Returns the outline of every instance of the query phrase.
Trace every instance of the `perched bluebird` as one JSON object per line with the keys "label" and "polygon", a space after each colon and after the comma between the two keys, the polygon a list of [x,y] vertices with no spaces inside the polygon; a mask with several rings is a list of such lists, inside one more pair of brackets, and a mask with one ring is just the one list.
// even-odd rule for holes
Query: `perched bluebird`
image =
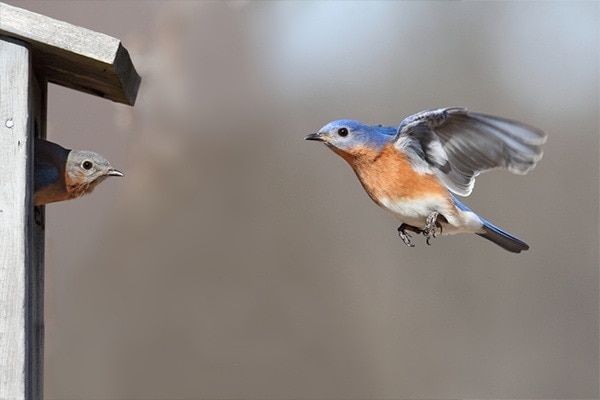
{"label": "perched bluebird", "polygon": [[113,168],[106,158],[96,153],[90,151],[68,150],[59,145],[42,139],[36,138],[34,145],[35,149],[34,170],[34,202],[36,206],[49,203],[73,199],[92,192],[94,188],[109,176],[124,176],[121,172]]}
{"label": "perched bluebird", "polygon": [[370,126],[353,120],[338,120],[325,125],[319,132],[308,135],[305,139],[323,142],[351,166],[368,194],[374,202],[397,217],[401,222],[398,232],[404,243],[412,247],[409,231],[424,234],[429,245],[430,238],[436,236],[436,227],[443,235],[465,232],[478,234],[511,252],[517,253],[530,248],[525,242],[495,226],[475,213],[457,199],[452,193],[466,197],[472,192],[476,175],[489,169],[504,168],[514,173],[524,174],[533,169],[542,156],[541,146],[548,136],[542,130],[514,121],[498,117],[470,112],[463,108],[445,108],[420,112],[404,119],[398,127]]}

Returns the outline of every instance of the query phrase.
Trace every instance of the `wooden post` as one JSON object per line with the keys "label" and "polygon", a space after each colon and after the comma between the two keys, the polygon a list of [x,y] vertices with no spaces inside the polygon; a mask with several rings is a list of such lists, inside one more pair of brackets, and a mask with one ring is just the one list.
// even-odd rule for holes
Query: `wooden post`
{"label": "wooden post", "polygon": [[141,79],[135,70],[128,53],[118,40],[111,37],[8,5],[0,3],[0,400],[43,399],[43,340],[44,334],[43,311],[44,281],[44,207],[33,208],[33,174],[34,136],[45,137],[46,115],[47,81],[130,105],[134,104]]}
{"label": "wooden post", "polygon": [[43,297],[33,293],[35,269],[42,266],[37,266],[33,233],[32,172],[31,154],[33,133],[33,109],[29,100],[32,93],[31,81],[33,76],[31,69],[30,52],[26,44],[4,38],[0,42],[0,305],[0,399],[32,398],[41,388],[37,378],[42,364],[39,356],[42,351],[41,345],[35,346],[41,341],[36,337],[34,314],[38,315],[33,303],[37,301],[43,302]]}

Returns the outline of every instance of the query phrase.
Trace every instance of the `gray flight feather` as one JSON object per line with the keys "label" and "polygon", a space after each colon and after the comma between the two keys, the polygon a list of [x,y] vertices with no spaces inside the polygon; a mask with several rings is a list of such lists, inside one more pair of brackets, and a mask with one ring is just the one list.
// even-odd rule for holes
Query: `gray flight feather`
{"label": "gray flight feather", "polygon": [[451,191],[459,195],[466,196],[472,192],[476,175],[489,169],[504,168],[514,173],[524,174],[531,170],[541,158],[543,153],[540,146],[546,141],[547,135],[541,130],[519,122],[484,114],[472,113],[463,108],[446,108],[419,112],[406,118],[399,126],[395,145],[406,151],[417,169],[422,169],[424,161],[429,166]]}

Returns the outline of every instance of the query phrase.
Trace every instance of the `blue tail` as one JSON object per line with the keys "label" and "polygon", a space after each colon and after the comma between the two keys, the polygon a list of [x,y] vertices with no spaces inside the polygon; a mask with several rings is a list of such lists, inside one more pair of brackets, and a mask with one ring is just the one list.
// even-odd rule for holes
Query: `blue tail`
{"label": "blue tail", "polygon": [[484,225],[485,233],[478,233],[476,234],[486,239],[491,241],[500,246],[506,250],[515,253],[519,253],[522,251],[529,249],[529,245],[516,237],[506,232],[495,226],[488,221],[480,217]]}
{"label": "blue tail", "polygon": [[[476,234],[488,240],[489,240],[508,251],[515,253],[519,253],[522,251],[529,249],[529,245],[516,237],[502,230],[483,218],[479,217],[483,224],[484,233],[478,233]],[[453,200],[457,207],[463,211],[472,211],[453,196]]]}

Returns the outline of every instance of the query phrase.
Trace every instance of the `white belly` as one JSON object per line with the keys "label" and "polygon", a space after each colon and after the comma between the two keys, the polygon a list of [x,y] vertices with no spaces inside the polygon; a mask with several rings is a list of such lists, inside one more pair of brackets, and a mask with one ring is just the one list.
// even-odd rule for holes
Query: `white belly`
{"label": "white belly", "polygon": [[429,197],[426,199],[394,200],[386,199],[381,200],[382,207],[391,213],[403,223],[419,228],[425,227],[427,217],[433,212],[437,212],[447,220],[448,223],[440,221],[442,228],[442,234],[451,234],[463,232],[482,232],[482,223],[478,216],[473,212],[460,210],[453,204],[448,202],[447,198],[441,196],[437,197]]}

